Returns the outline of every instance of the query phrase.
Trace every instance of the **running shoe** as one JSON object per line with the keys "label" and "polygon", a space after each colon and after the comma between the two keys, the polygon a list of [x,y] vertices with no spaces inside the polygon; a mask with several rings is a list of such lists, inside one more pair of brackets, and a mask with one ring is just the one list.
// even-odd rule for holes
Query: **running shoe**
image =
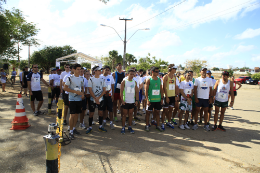
{"label": "running shoe", "polygon": [[208,125],[210,125],[209,121],[207,124]]}
{"label": "running shoe", "polygon": [[63,122],[63,125],[67,125],[67,123],[65,119]]}
{"label": "running shoe", "polygon": [[122,127],[121,134],[125,134],[125,128],[123,128]]}
{"label": "running shoe", "polygon": [[191,124],[193,127],[194,123],[192,119],[190,122],[190,126]]}
{"label": "running shoe", "polygon": [[136,123],[133,119],[132,124],[132,125],[136,125]]}
{"label": "running shoe", "polygon": [[186,124],[184,125],[185,129],[190,129],[190,127]]}
{"label": "running shoe", "polygon": [[44,114],[40,111],[37,111],[38,116],[39,115]]}
{"label": "running shoe", "polygon": [[101,127],[100,129],[99,127],[99,131],[103,132],[107,132],[106,128],[105,130],[104,127]]}
{"label": "running shoe", "polygon": [[138,112],[137,111],[137,115],[142,116],[142,114]]}
{"label": "running shoe", "polygon": [[174,127],[171,123],[167,123],[166,125],[171,128],[174,129]]}
{"label": "running shoe", "polygon": [[112,124],[114,123],[110,124],[110,128],[111,130],[115,130],[114,124]]}
{"label": "running shoe", "polygon": [[204,129],[207,131],[210,131],[209,125],[204,125]]}
{"label": "running shoe", "polygon": [[185,129],[184,125],[180,125],[178,126],[181,130],[185,130]]}
{"label": "running shoe", "polygon": [[146,114],[146,112],[144,108],[143,110],[143,114]]}
{"label": "running shoe", "polygon": [[188,125],[189,127],[190,123],[189,120],[188,122],[187,120],[186,125]]}
{"label": "running shoe", "polygon": [[107,116],[106,121],[110,121],[110,118],[108,117]]}
{"label": "running shoe", "polygon": [[234,108],[232,107],[229,109],[234,110]]}
{"label": "running shoe", "polygon": [[80,135],[80,131],[79,133],[75,128],[73,131],[73,134]]}
{"label": "running shoe", "polygon": [[106,122],[103,121],[102,123],[102,127],[105,127],[106,126]]}
{"label": "running shoe", "polygon": [[69,133],[69,137],[72,141],[73,140],[75,139],[73,134]]}
{"label": "running shoe", "polygon": [[128,127],[128,131],[132,134],[134,134],[135,133],[133,129],[131,128],[133,127]]}
{"label": "running shoe", "polygon": [[161,132],[165,131],[159,126],[157,126],[156,129],[157,130],[160,132]]}
{"label": "running shoe", "polygon": [[152,125],[157,126],[157,122],[156,121],[152,121],[151,124]]}
{"label": "running shoe", "polygon": [[163,124],[161,127],[164,132],[165,130],[165,126]]}
{"label": "running shoe", "polygon": [[92,125],[95,125],[95,123],[96,122],[92,121]]}
{"label": "running shoe", "polygon": [[119,110],[117,110],[117,114],[121,114],[121,111]]}
{"label": "running shoe", "polygon": [[87,115],[89,115],[89,109],[87,112]]}
{"label": "running shoe", "polygon": [[82,122],[81,127],[81,129],[86,129],[85,123],[84,125]]}
{"label": "running shoe", "polygon": [[37,112],[36,111],[34,112],[33,113],[34,116],[38,116]]}
{"label": "running shoe", "polygon": [[225,132],[226,130],[222,125],[218,125],[218,129]]}
{"label": "running shoe", "polygon": [[114,121],[117,122],[118,122],[118,118],[116,117],[114,117]]}
{"label": "running shoe", "polygon": [[145,131],[149,132],[149,126],[146,125],[145,127]]}
{"label": "running shoe", "polygon": [[175,119],[173,119],[171,120],[174,125],[177,125],[177,121],[176,123]]}
{"label": "running shoe", "polygon": [[201,120],[197,123],[200,125],[202,125],[202,121]]}
{"label": "running shoe", "polygon": [[192,128],[192,130],[197,130],[198,128],[198,124],[195,124]]}
{"label": "running shoe", "polygon": [[134,120],[136,121],[140,121],[142,120],[137,117],[134,117]]}
{"label": "running shoe", "polygon": [[68,126],[68,131],[70,131],[70,126]]}
{"label": "running shoe", "polygon": [[88,128],[86,132],[86,134],[90,134],[92,132],[92,128]]}
{"label": "running shoe", "polygon": [[218,125],[214,125],[213,127],[212,125],[212,131],[216,131],[218,129],[217,126]]}

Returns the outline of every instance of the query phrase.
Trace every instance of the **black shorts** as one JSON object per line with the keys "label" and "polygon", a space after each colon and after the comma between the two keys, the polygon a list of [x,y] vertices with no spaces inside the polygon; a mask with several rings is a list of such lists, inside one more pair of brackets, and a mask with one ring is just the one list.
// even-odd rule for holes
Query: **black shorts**
{"label": "black shorts", "polygon": [[136,103],[125,103],[125,105],[121,105],[122,108],[125,109],[134,109],[136,107],[135,104]]}
{"label": "black shorts", "polygon": [[82,110],[86,110],[87,106],[86,108],[86,98],[82,100]]}
{"label": "black shorts", "polygon": [[200,103],[196,103],[196,107],[209,107],[209,99],[202,99],[198,98],[199,102]]}
{"label": "black shorts", "polygon": [[109,110],[107,111],[111,112],[113,111],[112,107],[113,109],[113,103],[111,97],[112,96],[103,96],[104,100],[104,110]]}
{"label": "black shorts", "polygon": [[213,108],[213,103],[209,104],[209,109],[212,108]]}
{"label": "black shorts", "polygon": [[23,87],[23,88],[27,88],[28,87],[27,82],[28,81],[25,81]]}
{"label": "black shorts", "polygon": [[147,104],[147,109],[145,110],[149,111],[153,111],[153,109],[156,110],[161,110],[162,107],[161,102],[150,102],[151,104],[149,107]]}
{"label": "black shorts", "polygon": [[90,97],[86,97],[86,104],[88,105],[87,107],[89,110],[90,104]]}
{"label": "black shorts", "polygon": [[69,106],[69,94],[65,94],[63,95],[64,97],[64,105]]}
{"label": "black shorts", "polygon": [[97,105],[98,107],[99,112],[100,111],[104,111],[104,106],[105,108],[104,104],[104,100],[101,101],[100,104],[97,104],[90,100],[89,107],[89,111],[91,112],[95,112],[95,109]]}
{"label": "black shorts", "polygon": [[11,80],[14,79],[15,81],[16,76],[11,76]]}
{"label": "black shorts", "polygon": [[[237,96],[237,91],[234,91],[234,96]],[[229,91],[229,95],[231,95],[231,91]]]}
{"label": "black shorts", "polygon": [[166,98],[165,96],[164,101],[163,108],[168,108],[170,105],[170,107],[174,107],[175,103],[175,97],[168,97],[170,101],[169,102],[169,103],[166,102]]}
{"label": "black shorts", "polygon": [[58,98],[60,94],[60,87],[55,87],[52,91],[52,97],[53,99],[56,94],[56,98]]}
{"label": "black shorts", "polygon": [[82,101],[71,101],[69,102],[70,114],[78,114],[82,112],[81,107],[82,109]]}
{"label": "black shorts", "polygon": [[21,87],[23,87],[22,82],[23,81],[20,81]]}
{"label": "black shorts", "polygon": [[43,96],[42,91],[32,91],[32,94],[34,95],[30,95],[30,101],[34,101],[36,99],[38,101],[43,101]]}

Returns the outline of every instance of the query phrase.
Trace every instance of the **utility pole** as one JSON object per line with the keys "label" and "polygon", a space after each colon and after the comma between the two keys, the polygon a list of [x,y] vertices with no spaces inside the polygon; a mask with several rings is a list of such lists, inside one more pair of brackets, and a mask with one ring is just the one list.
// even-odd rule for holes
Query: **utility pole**
{"label": "utility pole", "polygon": [[28,67],[30,67],[30,45],[29,43],[28,50]]}
{"label": "utility pole", "polygon": [[125,35],[124,44],[124,48],[123,63],[123,69],[125,70],[126,65],[125,67],[126,57],[126,41],[127,43],[126,38],[126,34],[127,30],[126,32],[127,28],[126,29],[127,25],[127,21],[132,21],[133,19],[134,18],[128,19],[123,19],[125,18],[121,19],[119,17],[119,20],[124,20],[125,22]]}

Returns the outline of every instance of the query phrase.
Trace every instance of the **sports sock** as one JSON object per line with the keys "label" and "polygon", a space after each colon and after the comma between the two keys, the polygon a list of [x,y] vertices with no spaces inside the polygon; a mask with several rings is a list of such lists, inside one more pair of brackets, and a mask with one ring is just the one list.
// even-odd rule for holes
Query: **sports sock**
{"label": "sports sock", "polygon": [[103,117],[99,116],[99,125],[102,125],[103,119]]}
{"label": "sports sock", "polygon": [[92,126],[93,118],[94,117],[89,117],[89,126]]}
{"label": "sports sock", "polygon": [[70,133],[73,134],[73,130],[70,130]]}
{"label": "sports sock", "polygon": [[111,122],[110,120],[110,124],[113,124],[112,120]]}
{"label": "sports sock", "polygon": [[75,130],[75,127],[73,127],[73,130]]}

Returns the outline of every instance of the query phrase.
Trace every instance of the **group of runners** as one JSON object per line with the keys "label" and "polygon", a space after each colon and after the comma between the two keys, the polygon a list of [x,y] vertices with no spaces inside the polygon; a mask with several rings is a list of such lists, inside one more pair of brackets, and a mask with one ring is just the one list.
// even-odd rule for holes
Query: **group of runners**
{"label": "group of runners", "polygon": [[[98,110],[98,120],[99,125],[98,130],[102,132],[107,132],[105,127],[108,122],[111,130],[115,129],[114,122],[118,122],[117,114],[121,114],[122,127],[121,134],[126,134],[126,126],[129,133],[135,133],[132,127],[140,120],[137,115],[145,114],[145,125],[144,130],[149,132],[153,124],[156,130],[162,132],[166,130],[166,127],[173,129],[177,123],[174,117],[179,116],[179,123],[178,127],[183,130],[188,129],[197,130],[204,114],[204,129],[207,131],[214,131],[218,129],[226,131],[222,125],[225,111],[228,106],[233,107],[236,90],[240,88],[241,84],[234,82],[234,79],[229,80],[229,72],[223,71],[221,79],[216,81],[211,75],[210,71],[203,67],[200,70],[200,77],[193,79],[193,71],[188,71],[181,76],[176,72],[177,68],[173,63],[168,66],[168,72],[163,76],[159,74],[159,67],[153,67],[147,71],[141,69],[137,71],[135,67],[131,68],[126,72],[123,72],[122,66],[119,62],[116,66],[116,72],[111,74],[111,68],[105,65],[102,69],[98,66],[93,67],[91,72],[85,69],[78,64],[73,65],[65,64],[65,71],[54,69],[49,77],[49,83],[46,82],[38,71],[38,64],[32,64],[32,71],[28,72],[27,66],[20,75],[21,85],[25,95],[29,91],[31,107],[35,116],[39,115],[43,101],[43,97],[40,84],[41,80],[47,87],[52,87],[52,96],[53,102],[57,103],[61,92],[64,103],[64,120],[63,125],[68,125],[69,137],[74,140],[74,135],[80,134],[76,128],[79,115],[79,128],[86,129],[86,134],[90,134],[93,130],[92,126],[95,124],[93,117],[96,109]],[[214,123],[210,130],[209,124],[213,107],[213,102],[215,107]],[[85,119],[86,110],[88,110],[88,129],[85,125],[86,117]],[[34,103],[35,99],[39,102],[36,110]],[[67,120],[68,109],[70,116]],[[200,113],[200,121],[197,120]],[[227,104],[230,98],[230,105]],[[220,119],[218,115],[220,111]]]}

